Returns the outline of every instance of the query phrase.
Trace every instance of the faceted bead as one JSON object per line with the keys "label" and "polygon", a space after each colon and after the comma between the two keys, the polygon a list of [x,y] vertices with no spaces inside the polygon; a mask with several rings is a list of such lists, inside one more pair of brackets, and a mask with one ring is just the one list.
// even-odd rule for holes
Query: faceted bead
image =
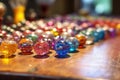
{"label": "faceted bead", "polygon": [[70,46],[65,40],[61,39],[59,40],[55,43],[55,48],[54,48],[58,56],[58,57],[62,58],[66,57],[70,49]]}
{"label": "faceted bead", "polygon": [[37,29],[35,32],[35,34],[39,36],[40,35],[43,33],[43,30]]}
{"label": "faceted bead", "polygon": [[23,34],[21,32],[17,31],[16,31],[12,34],[14,39],[16,42],[19,42]]}
{"label": "faceted bead", "polygon": [[99,33],[96,31],[94,31],[92,35],[94,38],[94,42],[98,42],[100,40],[99,37]]}
{"label": "faceted bead", "polygon": [[79,43],[79,48],[84,48],[86,43],[86,37],[83,35],[76,35],[76,37],[78,40],[80,44]]}
{"label": "faceted bead", "polygon": [[66,39],[72,36],[67,32],[63,32],[61,35],[61,38]]}
{"label": "faceted bead", "polygon": [[116,31],[117,35],[120,35],[120,23],[116,25]]}
{"label": "faceted bead", "polygon": [[24,38],[20,40],[19,45],[19,49],[20,49],[22,54],[24,55],[31,54],[33,44],[31,40]]}
{"label": "faceted bead", "polygon": [[58,36],[59,34],[56,28],[53,28],[51,31],[51,32],[54,36]]}
{"label": "faceted bead", "polygon": [[88,45],[94,44],[94,37],[90,35],[93,34],[89,31],[88,30],[85,34],[87,39],[86,42],[87,46]]}
{"label": "faceted bead", "polygon": [[38,38],[39,37],[35,34],[30,34],[25,37],[33,41],[34,42],[36,42]]}
{"label": "faceted bead", "polygon": [[33,48],[35,53],[38,55],[47,55],[45,54],[49,53],[50,47],[49,49],[49,44],[47,42],[43,41],[38,41],[40,42],[36,42]]}
{"label": "faceted bead", "polygon": [[66,41],[70,46],[69,52],[75,52],[79,45],[79,44],[78,40],[74,37],[69,37]]}
{"label": "faceted bead", "polygon": [[90,30],[89,28],[86,34],[89,36],[94,38],[94,42],[98,42],[100,39],[99,32],[97,32],[94,28],[90,28]]}
{"label": "faceted bead", "polygon": [[94,44],[94,38],[91,36],[86,36],[87,40],[86,39],[86,44],[89,45]]}
{"label": "faceted bead", "polygon": [[44,36],[43,40],[48,42],[49,44],[50,49],[53,49],[54,47],[55,42],[54,35],[49,31],[47,31],[44,35],[43,33],[43,38]]}
{"label": "faceted bead", "polygon": [[18,46],[16,42],[11,40],[6,40],[2,42],[0,46],[0,51],[2,55],[6,58],[7,58],[13,55],[17,50]]}
{"label": "faceted bead", "polygon": [[105,38],[105,31],[101,29],[97,29],[97,31],[99,35],[99,39],[102,40]]}
{"label": "faceted bead", "polygon": [[110,38],[111,37],[115,37],[116,35],[116,30],[114,28],[110,28],[109,31]]}

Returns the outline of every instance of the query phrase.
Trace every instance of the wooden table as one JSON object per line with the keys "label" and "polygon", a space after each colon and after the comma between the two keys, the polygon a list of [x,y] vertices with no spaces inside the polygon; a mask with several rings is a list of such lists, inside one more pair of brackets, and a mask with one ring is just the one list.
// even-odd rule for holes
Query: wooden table
{"label": "wooden table", "polygon": [[10,59],[6,59],[0,58],[0,74],[3,75],[12,75],[31,76],[41,78],[49,78],[47,79],[53,78],[50,80],[57,79],[69,80],[71,79],[75,80],[79,79],[86,80],[105,80],[120,80],[120,41],[120,37],[115,37],[117,38],[111,38],[107,40],[101,41],[92,45],[87,45],[86,48],[82,49],[79,49],[78,52],[74,53],[70,53],[68,57],[66,58],[59,58],[55,57],[55,53],[54,51],[50,51],[52,52],[48,54],[48,56],[43,57],[35,56],[35,54],[29,55],[23,55],[16,53],[15,56],[11,57]]}

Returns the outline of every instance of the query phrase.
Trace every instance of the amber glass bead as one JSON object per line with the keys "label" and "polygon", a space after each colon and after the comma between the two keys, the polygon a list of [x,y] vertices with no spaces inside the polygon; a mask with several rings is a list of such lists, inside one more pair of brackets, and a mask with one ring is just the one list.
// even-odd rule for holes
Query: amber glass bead
{"label": "amber glass bead", "polygon": [[2,56],[3,55],[5,57],[9,57],[13,55],[17,50],[18,46],[16,42],[11,40],[11,41],[6,40],[2,42],[0,46],[0,51]]}
{"label": "amber glass bead", "polygon": [[117,36],[118,35],[120,35],[120,24],[117,24],[116,29]]}
{"label": "amber glass bead", "polygon": [[77,40],[78,38],[79,43],[79,47],[77,48],[84,48],[86,43],[86,39],[87,40],[85,36],[83,35],[76,35]]}

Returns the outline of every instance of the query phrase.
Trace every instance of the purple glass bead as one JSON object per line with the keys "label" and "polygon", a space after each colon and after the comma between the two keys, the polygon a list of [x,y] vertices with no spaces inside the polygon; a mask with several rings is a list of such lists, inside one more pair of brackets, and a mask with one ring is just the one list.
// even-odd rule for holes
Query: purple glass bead
{"label": "purple glass bead", "polygon": [[109,29],[110,37],[115,37],[116,35],[116,30],[113,28],[111,28]]}

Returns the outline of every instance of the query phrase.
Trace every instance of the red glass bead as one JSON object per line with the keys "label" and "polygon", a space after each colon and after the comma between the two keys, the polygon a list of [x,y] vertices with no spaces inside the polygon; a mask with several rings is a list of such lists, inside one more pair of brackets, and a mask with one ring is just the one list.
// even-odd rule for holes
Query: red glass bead
{"label": "red glass bead", "polygon": [[21,50],[21,54],[26,55],[33,53],[32,52],[31,53],[33,44],[31,40],[24,38],[25,39],[21,39],[19,43],[19,49]]}
{"label": "red glass bead", "polygon": [[50,50],[49,45],[47,42],[43,41],[40,41],[36,43],[33,48],[36,54],[39,55],[46,55],[49,51]]}

